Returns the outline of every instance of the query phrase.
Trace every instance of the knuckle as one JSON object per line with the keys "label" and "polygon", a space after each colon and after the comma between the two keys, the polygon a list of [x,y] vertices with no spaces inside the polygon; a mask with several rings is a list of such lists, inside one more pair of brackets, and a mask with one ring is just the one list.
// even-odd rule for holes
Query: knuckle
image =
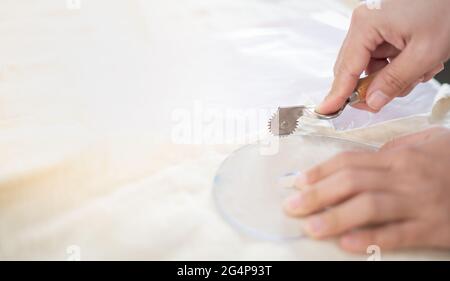
{"label": "knuckle", "polygon": [[343,191],[346,193],[353,193],[357,191],[358,191],[359,183],[357,175],[358,174],[356,170],[351,168],[347,169],[345,169],[342,173],[342,182],[344,189]]}
{"label": "knuckle", "polygon": [[367,18],[367,14],[368,10],[366,6],[365,5],[361,5],[354,9],[352,14],[351,21],[352,24],[358,24],[364,22],[366,22]]}
{"label": "knuckle", "polygon": [[391,68],[390,70],[384,72],[383,79],[385,84],[393,89],[396,93],[396,94],[400,94],[401,92],[405,91],[408,86],[408,84],[395,69]]}
{"label": "knuckle", "polygon": [[414,52],[419,63],[428,65],[428,64],[433,61],[437,61],[436,62],[431,64],[435,65],[440,62],[439,61],[438,57],[439,58],[438,54],[435,50],[434,46],[435,42],[430,42],[427,40],[423,40],[419,42],[417,40],[414,44]]}
{"label": "knuckle", "polygon": [[379,206],[380,206],[379,202],[378,197],[373,194],[368,193],[361,196],[363,197],[361,198],[364,210],[365,210],[365,217],[367,221],[377,218],[377,217],[379,213]]}
{"label": "knuckle", "polygon": [[358,67],[354,64],[347,60],[346,61],[342,61],[335,67],[334,72],[335,77],[340,77],[338,76],[345,77],[349,77],[356,80],[359,79],[361,73],[357,70]]}
{"label": "knuckle", "polygon": [[324,168],[320,165],[313,168],[306,172],[306,176],[308,184],[309,183],[314,183],[321,179],[324,173],[323,169]]}
{"label": "knuckle", "polygon": [[304,206],[305,209],[310,209],[315,207],[320,201],[320,195],[317,189],[317,188],[310,187],[306,189],[305,190],[303,194]]}
{"label": "knuckle", "polygon": [[331,209],[324,214],[324,219],[327,223],[328,227],[328,232],[330,233],[334,233],[339,232],[339,231],[342,227],[342,221],[340,217],[341,216],[339,213],[336,209]]}
{"label": "knuckle", "polygon": [[352,161],[351,161],[355,155],[355,152],[351,152],[347,151],[348,152],[342,152],[337,155],[336,154],[335,161],[342,167],[346,167],[350,165]]}
{"label": "knuckle", "polygon": [[422,156],[420,151],[416,148],[412,146],[408,146],[410,147],[406,147],[397,153],[393,155],[393,160],[397,165],[399,167],[403,169],[408,169],[417,165],[418,161],[421,161]]}

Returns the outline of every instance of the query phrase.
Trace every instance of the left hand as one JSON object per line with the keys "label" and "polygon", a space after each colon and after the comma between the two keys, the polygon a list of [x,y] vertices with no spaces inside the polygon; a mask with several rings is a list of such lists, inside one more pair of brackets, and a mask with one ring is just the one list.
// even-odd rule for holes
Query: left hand
{"label": "left hand", "polygon": [[423,132],[397,139],[386,144],[377,152],[347,152],[340,154],[308,171],[303,179],[298,179],[296,185],[302,191],[286,201],[285,210],[291,216],[305,217],[304,231],[311,237],[319,239],[334,237],[340,237],[340,244],[346,250],[354,252],[363,252],[372,244],[378,245],[383,250],[388,250],[401,248],[428,247],[450,249],[450,130],[442,128],[433,128]]}

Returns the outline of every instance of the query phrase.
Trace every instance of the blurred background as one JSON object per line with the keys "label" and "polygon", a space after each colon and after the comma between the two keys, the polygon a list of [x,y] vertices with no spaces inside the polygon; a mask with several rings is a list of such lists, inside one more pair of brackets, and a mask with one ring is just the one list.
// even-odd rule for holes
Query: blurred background
{"label": "blurred background", "polygon": [[435,79],[442,83],[450,83],[450,62],[447,62],[445,65],[445,69],[440,73],[437,75],[436,75]]}

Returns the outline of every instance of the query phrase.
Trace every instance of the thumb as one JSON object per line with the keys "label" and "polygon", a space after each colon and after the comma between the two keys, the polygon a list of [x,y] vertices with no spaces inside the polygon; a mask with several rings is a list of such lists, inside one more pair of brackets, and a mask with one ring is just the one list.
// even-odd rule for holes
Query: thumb
{"label": "thumb", "polygon": [[369,107],[375,111],[378,111],[393,99],[398,96],[403,95],[414,85],[423,80],[425,73],[435,65],[429,57],[429,54],[424,54],[424,51],[409,45],[404,51],[389,64],[382,69],[374,79],[368,89],[367,93],[366,102]]}

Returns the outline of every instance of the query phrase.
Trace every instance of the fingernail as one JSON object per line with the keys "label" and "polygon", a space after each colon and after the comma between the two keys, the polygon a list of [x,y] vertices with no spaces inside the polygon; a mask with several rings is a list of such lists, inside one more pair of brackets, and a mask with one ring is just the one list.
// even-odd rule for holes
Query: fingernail
{"label": "fingernail", "polygon": [[304,226],[307,232],[313,234],[322,234],[325,228],[325,223],[322,218],[318,217],[314,217],[307,220]]}
{"label": "fingernail", "polygon": [[291,210],[295,210],[301,207],[302,203],[302,195],[301,193],[297,193],[297,194],[287,199],[285,204],[287,208]]}
{"label": "fingernail", "polygon": [[324,102],[320,103],[317,107],[316,105],[315,111],[319,113],[323,112],[322,111],[322,109]]}
{"label": "fingernail", "polygon": [[378,90],[369,95],[369,96],[367,100],[367,105],[371,108],[375,110],[379,110],[385,105],[389,102],[389,97],[385,95],[382,91]]}

